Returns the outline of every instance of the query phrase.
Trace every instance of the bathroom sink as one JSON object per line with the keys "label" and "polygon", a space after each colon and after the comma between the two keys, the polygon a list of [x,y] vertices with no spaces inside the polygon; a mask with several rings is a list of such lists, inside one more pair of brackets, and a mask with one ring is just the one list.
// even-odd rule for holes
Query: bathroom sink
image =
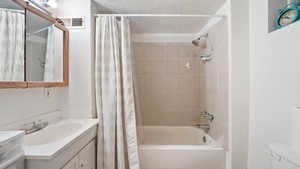
{"label": "bathroom sink", "polygon": [[67,119],[54,124],[51,124],[45,128],[36,132],[24,136],[24,141],[25,159],[51,159],[55,157],[58,153],[62,152],[78,140],[86,135],[91,132],[96,133],[96,128],[98,123],[98,119]]}
{"label": "bathroom sink", "polygon": [[69,122],[71,123],[62,123],[54,125],[50,125],[50,126],[43,129],[39,131],[25,136],[24,141],[25,145],[42,145],[57,142],[55,141],[59,141],[71,135],[75,132],[79,130],[82,126],[82,124],[73,122]]}

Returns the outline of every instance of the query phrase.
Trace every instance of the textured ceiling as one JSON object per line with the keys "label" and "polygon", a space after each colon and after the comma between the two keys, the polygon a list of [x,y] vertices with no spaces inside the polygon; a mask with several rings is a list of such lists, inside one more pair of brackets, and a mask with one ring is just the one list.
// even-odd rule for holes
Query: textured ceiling
{"label": "textured ceiling", "polygon": [[[94,0],[99,10],[99,13],[108,13],[131,14],[160,14],[193,15],[215,14],[216,11],[224,4],[226,0]],[[134,33],[198,33],[201,29],[207,22],[209,18],[193,17],[130,17],[132,28]]]}
{"label": "textured ceiling", "polygon": [[207,23],[208,19],[209,18],[189,17],[130,17],[131,24],[132,30],[135,33],[198,33],[203,26]]}

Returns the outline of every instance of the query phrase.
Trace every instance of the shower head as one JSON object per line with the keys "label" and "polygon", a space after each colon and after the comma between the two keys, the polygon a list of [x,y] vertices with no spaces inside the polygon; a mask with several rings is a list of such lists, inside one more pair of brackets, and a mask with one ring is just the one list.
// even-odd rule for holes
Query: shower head
{"label": "shower head", "polygon": [[204,39],[205,42],[208,36],[208,34],[204,34],[206,35],[203,35],[196,39],[192,41],[192,43],[193,45],[198,47],[202,45],[200,44],[204,44],[202,43]]}

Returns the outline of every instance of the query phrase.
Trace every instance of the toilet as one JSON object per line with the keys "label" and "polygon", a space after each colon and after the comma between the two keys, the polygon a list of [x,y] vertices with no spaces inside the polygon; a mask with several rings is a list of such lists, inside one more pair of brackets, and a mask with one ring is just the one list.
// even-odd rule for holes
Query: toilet
{"label": "toilet", "polygon": [[269,147],[270,152],[270,156],[272,164],[272,169],[300,169],[300,153],[295,151],[294,149],[286,145],[275,143],[276,144],[271,144]]}

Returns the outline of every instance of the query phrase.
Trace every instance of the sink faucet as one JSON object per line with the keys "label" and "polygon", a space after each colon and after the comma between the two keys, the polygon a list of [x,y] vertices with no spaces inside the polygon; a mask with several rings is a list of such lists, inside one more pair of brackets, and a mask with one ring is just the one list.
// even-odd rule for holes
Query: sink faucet
{"label": "sink faucet", "polygon": [[29,134],[33,133],[42,129],[48,126],[49,123],[46,121],[38,120],[40,121],[30,123],[28,124],[23,125],[25,126],[23,130],[24,130],[26,135]]}

